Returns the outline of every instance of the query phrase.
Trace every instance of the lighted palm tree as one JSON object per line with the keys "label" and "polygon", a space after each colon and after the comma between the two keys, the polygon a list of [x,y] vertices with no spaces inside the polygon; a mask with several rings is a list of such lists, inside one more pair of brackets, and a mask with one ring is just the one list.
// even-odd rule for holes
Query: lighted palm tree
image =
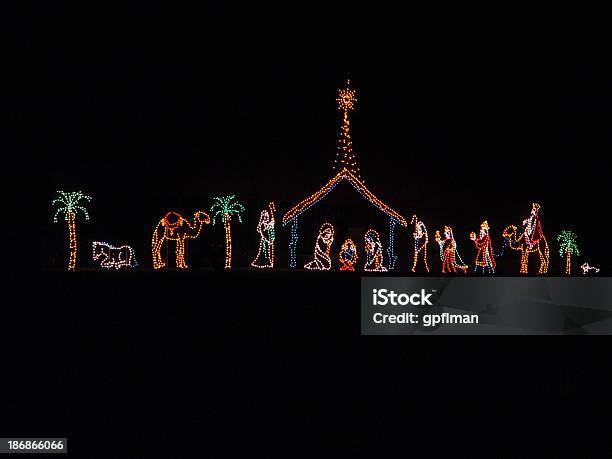
{"label": "lighted palm tree", "polygon": [[576,240],[576,236],[574,232],[570,230],[562,230],[557,237],[560,244],[559,254],[566,257],[566,261],[565,274],[570,276],[571,272],[571,255],[580,255],[579,249]]}
{"label": "lighted palm tree", "polygon": [[82,200],[89,202],[92,198],[80,192],[70,192],[58,191],[57,196],[52,202],[52,206],[58,206],[55,211],[53,218],[54,223],[58,223],[58,217],[63,213],[64,219],[67,223],[69,232],[69,250],[70,252],[68,266],[68,271],[74,271],[76,267],[77,249],[76,227],[75,222],[79,212],[83,214],[86,220],[89,220],[89,215],[86,208],[81,203]]}
{"label": "lighted palm tree", "polygon": [[214,197],[214,202],[210,209],[213,214],[213,225],[216,224],[217,218],[219,215],[224,223],[226,244],[225,269],[231,269],[232,252],[231,233],[231,228],[230,224],[232,215],[236,215],[239,223],[242,223],[241,214],[245,209],[243,205],[236,201],[234,195],[218,197]]}

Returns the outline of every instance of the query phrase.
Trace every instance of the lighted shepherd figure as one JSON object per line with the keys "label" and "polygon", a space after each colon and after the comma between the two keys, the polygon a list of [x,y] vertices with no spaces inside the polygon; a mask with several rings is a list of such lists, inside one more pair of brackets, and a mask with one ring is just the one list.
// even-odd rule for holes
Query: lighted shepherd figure
{"label": "lighted shepherd figure", "polygon": [[330,270],[332,263],[330,253],[334,237],[334,227],[329,223],[324,223],[321,227],[316,241],[314,255],[314,259],[304,265],[304,268],[312,270]]}
{"label": "lighted shepherd figure", "polygon": [[256,258],[250,265],[257,268],[274,268],[274,251],[275,229],[275,218],[274,220],[275,207],[273,201],[269,205],[269,209],[264,209],[261,213],[257,227],[257,231],[260,237],[259,249]]}
{"label": "lighted shepherd figure", "polygon": [[511,249],[517,251],[521,251],[520,274],[528,274],[528,270],[529,254],[536,253],[539,255],[540,263],[538,274],[545,274],[548,272],[549,260],[549,248],[543,232],[539,213],[540,205],[537,203],[533,203],[531,213],[529,217],[523,221],[523,232],[517,239],[517,227],[513,225],[509,226],[504,230],[503,235]]}
{"label": "lighted shepherd figure", "polygon": [[157,224],[152,237],[152,249],[153,265],[154,269],[160,269],[166,266],[161,254],[161,249],[165,241],[176,241],[176,267],[180,269],[184,269],[188,268],[185,259],[186,245],[187,239],[194,239],[200,236],[203,225],[211,223],[209,215],[201,211],[197,211],[194,215],[194,221],[191,223],[179,214],[175,212],[168,212]]}
{"label": "lighted shepherd figure", "polygon": [[410,223],[414,225],[413,230],[414,246],[413,263],[411,271],[416,273],[416,269],[419,259],[422,258],[426,271],[429,272],[427,256],[428,234],[425,224],[414,214]]}
{"label": "lighted shepherd figure", "polygon": [[77,248],[76,217],[80,211],[88,222],[89,220],[89,215],[86,208],[81,203],[82,200],[89,202],[92,198],[80,192],[70,192],[58,191],[58,197],[52,201],[52,206],[59,205],[54,214],[53,220],[56,224],[58,221],[58,216],[63,213],[64,219],[67,223],[69,232],[69,252],[68,271],[75,271],[77,258]]}

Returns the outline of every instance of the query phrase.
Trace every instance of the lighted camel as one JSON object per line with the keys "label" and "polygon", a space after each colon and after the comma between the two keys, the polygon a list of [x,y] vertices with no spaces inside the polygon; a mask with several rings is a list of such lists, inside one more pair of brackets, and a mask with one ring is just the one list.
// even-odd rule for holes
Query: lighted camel
{"label": "lighted camel", "polygon": [[517,227],[513,225],[509,225],[503,232],[503,236],[508,242],[509,247],[513,250],[520,251],[521,253],[521,261],[520,274],[528,274],[528,264],[530,254],[536,253],[539,255],[540,263],[538,274],[547,274],[549,262],[549,247],[543,233],[538,241],[530,245],[525,240],[525,234],[523,233],[517,239]]}
{"label": "lighted camel", "polygon": [[187,239],[194,239],[199,236],[204,224],[210,224],[210,219],[209,215],[201,211],[197,211],[194,215],[193,224],[176,212],[168,212],[158,223],[154,231],[152,239],[152,247],[153,265],[154,269],[160,269],[166,266],[161,254],[161,249],[165,241],[176,241],[176,268],[185,269],[188,267],[185,261],[185,248]]}

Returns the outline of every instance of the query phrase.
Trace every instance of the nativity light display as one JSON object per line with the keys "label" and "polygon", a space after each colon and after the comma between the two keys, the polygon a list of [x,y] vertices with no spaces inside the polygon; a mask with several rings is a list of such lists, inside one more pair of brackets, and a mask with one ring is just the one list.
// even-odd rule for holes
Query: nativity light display
{"label": "nativity light display", "polygon": [[364,236],[364,241],[366,256],[366,262],[364,267],[364,271],[373,272],[385,272],[388,270],[384,265],[382,243],[381,244],[379,233],[373,229],[369,229]]}
{"label": "nativity light display", "polygon": [[543,232],[539,212],[541,206],[537,203],[533,203],[531,213],[529,217],[523,221],[523,230],[521,235],[517,237],[517,227],[513,225],[507,226],[503,232],[503,236],[506,241],[508,246],[513,250],[521,252],[520,269],[520,274],[528,274],[528,269],[529,255],[537,253],[539,257],[540,263],[538,274],[547,274],[548,270],[550,255],[548,244]]}
{"label": "nativity light display", "polygon": [[231,226],[231,219],[234,214],[240,224],[242,220],[241,214],[245,209],[243,205],[236,200],[234,195],[227,196],[215,197],[213,200],[213,204],[210,209],[211,212],[214,212],[213,217],[213,224],[215,226],[218,216],[223,223],[225,231],[225,269],[231,269],[232,261],[232,249]]}
{"label": "nativity light display", "polygon": [[275,206],[273,202],[271,202],[268,207],[261,212],[259,221],[257,227],[257,231],[260,241],[257,255],[251,264],[252,267],[263,269],[274,267],[274,251],[275,229]]}
{"label": "nativity light display", "polygon": [[352,149],[352,143],[350,132],[349,114],[355,107],[356,100],[355,93],[347,80],[347,86],[339,91],[337,100],[338,108],[343,115],[339,136],[338,148],[333,169],[335,175],[318,190],[298,203],[285,213],[282,219],[282,227],[290,224],[289,253],[290,267],[294,269],[297,265],[297,250],[299,234],[298,227],[300,217],[307,211],[316,205],[337,187],[341,183],[348,183],[369,203],[389,218],[389,228],[387,253],[389,258],[389,266],[392,270],[396,263],[397,257],[395,253],[395,231],[397,224],[407,227],[407,220],[383,202],[367,188],[362,179],[355,155]]}
{"label": "nativity light display", "polygon": [[52,207],[55,207],[53,218],[54,223],[57,223],[60,215],[63,215],[68,227],[69,237],[69,250],[68,271],[75,271],[77,259],[77,244],[76,221],[77,215],[82,214],[87,222],[89,219],[89,213],[84,205],[92,200],[92,197],[85,195],[80,191],[72,192],[58,191],[57,196],[52,202]]}
{"label": "nativity light display", "polygon": [[459,254],[457,248],[457,244],[454,237],[452,228],[449,226],[445,226],[444,231],[444,238],[442,238],[439,231],[436,231],[435,238],[436,242],[439,244],[440,250],[440,256],[442,263],[442,274],[456,273],[458,269],[462,270],[465,275],[467,271],[468,266],[464,263]]}
{"label": "nativity light display", "polygon": [[92,256],[93,260],[98,262],[99,266],[106,269],[110,269],[131,268],[137,266],[134,249],[128,245],[114,246],[106,242],[94,241],[92,245],[93,252]]}
{"label": "nativity light display", "polygon": [[559,243],[559,254],[561,257],[565,257],[565,275],[571,275],[571,258],[573,255],[580,256],[580,252],[577,244],[577,240],[576,236],[574,232],[570,230],[563,230],[557,235],[557,240]]}
{"label": "nativity light display", "polygon": [[416,272],[416,268],[420,259],[422,259],[426,272],[429,273],[429,269],[427,257],[428,233],[425,224],[414,214],[410,222],[413,226],[414,249],[413,258],[413,262],[411,270],[413,273]]}
{"label": "nativity light display", "polygon": [[[353,147],[350,115],[356,109],[357,93],[346,79],[346,85],[337,92],[336,101],[340,119],[332,176],[317,190],[288,209],[280,220],[283,227],[290,226],[288,247],[290,268],[298,267],[299,221],[310,213],[315,213],[315,207],[342,184],[354,191],[356,196],[365,200],[375,212],[383,215],[388,220],[388,230],[381,233],[371,227],[380,227],[366,218],[367,226],[359,227],[357,222],[343,222],[339,227],[358,234],[342,234],[344,241],[337,256],[340,271],[356,271],[359,249],[353,240],[363,237],[365,261],[363,269],[367,272],[386,272],[396,268],[398,258],[395,251],[396,229],[409,226],[406,219],[379,198],[365,185]],[[496,258],[503,256],[507,247],[520,253],[520,274],[529,275],[529,260],[536,254],[539,259],[538,275],[546,275],[549,269],[550,249],[542,227],[539,204],[534,202],[529,215],[519,226],[511,225],[504,229],[501,253],[495,256],[488,221],[483,221],[478,232],[470,232],[470,239],[475,246],[474,273],[493,275],[496,270]],[[198,210],[190,220],[171,210],[156,224],[151,241],[153,268],[157,270],[167,267],[169,247],[174,242],[176,268],[188,269],[186,261],[187,240],[199,237],[204,226],[212,222],[209,214]],[[93,199],[80,191],[72,192],[58,191],[52,202],[54,223],[62,216],[68,227],[68,271],[75,271],[77,262],[77,241],[76,220],[80,215],[88,222],[89,216],[86,205]],[[271,202],[261,212],[256,228],[259,242],[257,252],[249,266],[258,269],[271,269],[275,267],[276,224],[277,220],[275,203]],[[214,197],[210,208],[213,226],[222,221],[225,233],[225,269],[232,268],[232,218],[241,223],[245,208],[234,195]],[[107,242],[92,241],[92,258],[103,269],[133,268],[137,265],[133,248],[127,244],[117,246]],[[443,232],[435,231],[435,240],[439,246],[442,274],[467,273],[468,266],[460,257],[452,227],[445,226]],[[321,225],[315,240],[314,255],[302,266],[309,270],[327,271],[332,269],[332,247],[335,235],[335,227],[327,222]],[[413,215],[410,224],[413,241],[411,272],[430,272],[428,253],[429,237],[427,227],[417,215]],[[564,257],[566,275],[571,275],[572,257],[580,255],[575,234],[569,230],[563,230],[558,236],[559,256]],[[583,275],[599,272],[599,268],[584,262],[580,267]],[[317,224],[327,219],[314,217]],[[329,207],[322,203],[325,212],[329,212]]]}
{"label": "nativity light display", "polygon": [[[152,237],[153,268],[157,270],[166,267],[168,261],[162,255],[162,246],[175,242],[175,266],[180,269],[188,268],[186,261],[186,240],[198,238],[204,226],[212,221],[206,212],[196,211],[191,221],[176,212],[168,212],[157,224]],[[533,203],[530,216],[523,221],[522,233],[518,234],[516,225],[509,225],[502,233],[506,246],[521,253],[520,274],[529,274],[529,255],[537,254],[541,263],[537,274],[547,274],[550,254],[540,219],[540,204]],[[53,221],[58,223],[60,216],[67,222],[69,237],[69,250],[68,271],[76,270],[77,254],[76,217],[81,214],[86,221],[90,218],[85,204],[90,202],[92,198],[80,192],[70,192],[58,191],[57,197],[51,202],[54,208]],[[324,196],[341,180],[346,180],[362,193],[370,202],[388,215],[396,223],[405,224],[403,217],[378,200],[348,169],[344,169],[319,191],[314,201],[304,200],[286,214],[283,219],[285,223],[295,221],[298,215]],[[251,266],[258,269],[269,269],[275,267],[275,204],[271,202],[261,212],[257,227],[259,238],[259,248]],[[116,245],[101,241],[92,241],[92,258],[101,268],[110,269],[133,268],[137,266],[134,249],[128,245]],[[231,217],[235,216],[241,222],[245,207],[232,196],[215,197],[211,210],[213,214],[212,222],[223,221],[226,244],[225,269],[232,267]],[[474,273],[495,274],[497,257],[504,255],[494,255],[489,224],[486,220],[481,223],[479,232],[470,232],[470,238],[477,251],[474,263]],[[434,237],[440,248],[441,269],[443,274],[466,273],[468,267],[459,254],[452,227],[445,225],[443,235],[437,230]],[[313,258],[304,265],[305,269],[327,271],[332,269],[332,247],[335,235],[334,225],[326,222],[320,228],[315,243]],[[365,264],[363,268],[365,272],[385,272],[391,269],[391,262],[385,267],[384,246],[380,233],[370,227],[364,235]],[[421,265],[429,273],[427,254],[428,233],[424,223],[414,214],[411,221],[413,229],[414,247],[412,273]],[[572,257],[581,256],[576,236],[572,230],[563,230],[558,234],[559,256],[564,258],[565,274],[572,275]],[[355,271],[358,259],[358,248],[350,237],[343,242],[338,255],[339,271]],[[583,263],[580,267],[583,275],[601,272],[598,267]],[[297,239],[297,224],[291,224],[291,237],[293,245]],[[292,266],[296,262],[294,246],[290,244]]]}
{"label": "nativity light display", "polygon": [[[362,182],[347,169],[344,168],[320,189],[316,192],[296,205],[285,214],[282,221],[283,226],[292,223],[290,242],[289,244],[290,252],[291,267],[295,267],[298,236],[298,217],[326,196],[340,183],[344,181],[349,183],[370,203],[388,216],[390,221],[389,225],[390,233],[393,233],[397,222],[406,228],[408,222],[398,213],[392,209],[375,196]],[[392,245],[388,250],[395,258],[395,249]],[[389,241],[393,241],[392,236]]]}
{"label": "nativity light display", "polygon": [[334,227],[329,223],[324,223],[320,228],[315,244],[314,259],[304,265],[304,269],[317,270],[325,270],[327,271],[331,269],[332,262],[330,254],[332,245],[334,238]]}
{"label": "nativity light display", "polygon": [[358,259],[357,247],[351,238],[344,241],[341,247],[339,255],[340,267],[340,271],[355,271],[355,264],[357,263]]}
{"label": "nativity light display", "polygon": [[157,270],[165,267],[166,263],[161,254],[161,250],[164,244],[173,241],[176,245],[175,251],[176,267],[179,269],[187,269],[188,266],[185,260],[186,256],[186,244],[188,239],[193,239],[198,238],[204,225],[209,224],[210,220],[209,215],[201,211],[194,212],[193,223],[188,220],[178,213],[171,211],[166,214],[157,224],[153,233],[152,240],[152,248],[153,268]]}
{"label": "nativity light display", "polygon": [[493,251],[491,239],[489,233],[489,225],[486,220],[481,224],[478,237],[475,232],[470,233],[470,238],[474,243],[477,250],[477,254],[475,260],[474,272],[477,272],[478,268],[482,268],[483,274],[494,274],[496,265],[495,258]]}

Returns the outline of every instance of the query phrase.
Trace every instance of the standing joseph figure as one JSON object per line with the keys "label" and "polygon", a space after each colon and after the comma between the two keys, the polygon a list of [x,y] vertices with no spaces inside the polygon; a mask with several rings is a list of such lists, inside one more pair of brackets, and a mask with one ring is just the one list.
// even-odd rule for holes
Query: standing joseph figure
{"label": "standing joseph figure", "polygon": [[250,265],[257,268],[274,268],[274,248],[275,232],[274,207],[274,203],[270,203],[269,210],[264,210],[261,212],[259,221],[257,227],[257,231],[260,237],[259,249],[256,257]]}
{"label": "standing joseph figure", "polygon": [[413,263],[411,271],[415,273],[419,258],[422,258],[426,271],[429,272],[427,256],[428,233],[424,223],[414,214],[411,222],[414,226],[413,236],[414,240],[414,248]]}

